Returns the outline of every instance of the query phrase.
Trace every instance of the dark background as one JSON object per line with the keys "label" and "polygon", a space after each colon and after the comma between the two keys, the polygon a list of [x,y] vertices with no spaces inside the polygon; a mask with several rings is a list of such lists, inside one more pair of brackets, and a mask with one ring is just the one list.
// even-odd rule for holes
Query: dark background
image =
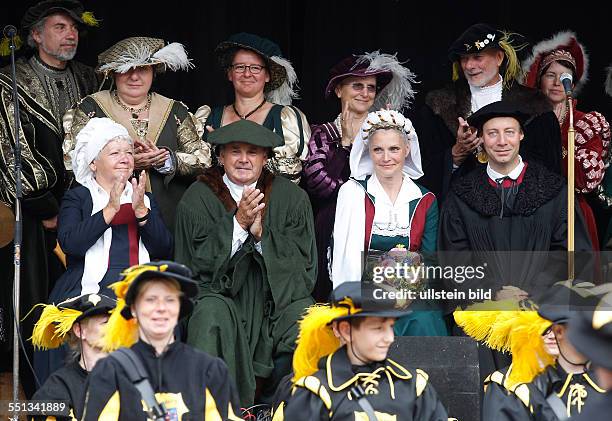
{"label": "dark background", "polygon": [[[229,103],[232,99],[231,89],[218,67],[213,52],[216,45],[233,33],[244,31],[270,38],[279,44],[285,56],[291,60],[299,77],[301,99],[294,103],[305,112],[312,124],[334,119],[339,111],[337,100],[324,100],[323,93],[331,66],[349,54],[380,49],[384,52],[397,53],[400,60],[409,60],[408,67],[416,73],[419,81],[416,105],[423,101],[424,93],[450,80],[451,68],[446,58],[446,51],[451,42],[472,23],[485,22],[520,33],[536,43],[560,30],[572,29],[590,53],[590,81],[581,94],[579,107],[585,111],[598,110],[612,120],[612,99],[604,94],[605,69],[612,61],[611,35],[609,30],[612,7],[611,3],[576,3],[571,7],[561,7],[558,1],[432,1],[385,0],[323,1],[259,1],[255,0],[211,1],[172,0],[159,3],[151,1],[82,0],[87,10],[103,21],[99,28],[90,29],[80,42],[77,58],[84,63],[95,65],[97,54],[121,39],[130,36],[152,36],[183,43],[197,68],[190,71],[161,75],[155,82],[157,92],[183,101],[194,111],[199,105]],[[19,0],[4,0],[0,6],[0,24],[18,24],[27,7],[36,2]]]}

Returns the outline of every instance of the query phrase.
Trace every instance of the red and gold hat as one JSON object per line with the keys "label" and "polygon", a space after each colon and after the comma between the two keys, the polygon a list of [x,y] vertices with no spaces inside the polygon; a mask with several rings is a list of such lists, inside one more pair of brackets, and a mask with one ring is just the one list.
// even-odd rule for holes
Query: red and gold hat
{"label": "red and gold hat", "polygon": [[583,45],[579,43],[575,33],[570,31],[563,31],[554,35],[549,39],[544,40],[535,45],[533,48],[531,56],[524,61],[522,67],[525,74],[523,83],[527,86],[534,88],[538,88],[538,82],[545,68],[554,61],[563,61],[570,64],[573,68],[574,74],[574,93],[579,92],[586,82],[588,75],[588,56]]}

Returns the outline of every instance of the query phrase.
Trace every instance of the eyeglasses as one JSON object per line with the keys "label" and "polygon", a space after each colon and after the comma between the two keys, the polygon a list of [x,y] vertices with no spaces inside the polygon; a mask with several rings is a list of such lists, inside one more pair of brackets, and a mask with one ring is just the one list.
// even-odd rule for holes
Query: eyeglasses
{"label": "eyeglasses", "polygon": [[228,66],[233,69],[234,72],[239,73],[244,73],[247,69],[249,70],[251,74],[259,74],[266,67],[262,65],[255,65],[235,64]]}
{"label": "eyeglasses", "polygon": [[350,85],[353,90],[357,92],[360,92],[364,90],[364,88],[368,90],[366,91],[371,94],[377,92],[378,90],[378,86],[369,84],[367,85],[361,82],[354,82],[350,84]]}

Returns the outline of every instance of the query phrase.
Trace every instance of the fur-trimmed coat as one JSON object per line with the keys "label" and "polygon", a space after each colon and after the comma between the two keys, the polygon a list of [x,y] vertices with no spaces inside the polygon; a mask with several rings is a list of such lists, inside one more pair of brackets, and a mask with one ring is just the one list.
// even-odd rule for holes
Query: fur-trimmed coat
{"label": "fur-trimmed coat", "polygon": [[[424,175],[419,182],[435,194],[442,203],[445,199],[452,181],[467,174],[478,165],[474,156],[470,156],[460,167],[453,172],[451,148],[455,144],[458,127],[458,116],[467,119],[471,111],[471,92],[466,81],[462,79],[441,89],[430,92],[426,97],[425,104],[420,110],[415,122],[415,127],[419,135]],[[524,111],[534,116],[526,123],[525,136],[521,144],[521,156],[527,161],[539,161],[554,173],[561,173],[561,136],[558,122],[546,97],[538,91],[521,85],[516,82],[508,88],[504,87],[502,94],[503,100],[522,104]]]}
{"label": "fur-trimmed coat", "polygon": [[[454,183],[441,211],[438,244],[441,260],[452,265],[481,265],[486,262],[486,276],[479,283],[496,290],[505,285],[512,285],[534,294],[543,293],[542,284],[566,279],[567,221],[567,187],[562,176],[552,173],[536,162],[527,162],[521,182],[513,188],[505,189],[505,201],[503,214],[500,189],[490,184],[485,165],[481,166]],[[588,251],[592,249],[582,216],[577,205],[575,215],[575,251]],[[470,288],[475,285],[466,283],[462,286]],[[452,256],[443,252],[453,252]],[[453,282],[453,287],[459,286]]]}
{"label": "fur-trimmed coat", "polygon": [[273,175],[265,170],[256,185],[264,194],[263,234],[260,253],[251,234],[235,254],[231,255],[236,204],[223,180],[223,169],[212,167],[187,189],[177,208],[175,259],[192,269],[200,286],[200,297],[189,322],[188,343],[224,360],[237,384],[242,406],[252,405],[255,389],[255,377],[283,376],[282,367],[275,367],[277,359],[283,354],[288,357],[293,351],[297,334],[297,321],[307,306],[313,303],[311,295],[316,277],[317,261],[312,211],[307,194],[286,178]]}

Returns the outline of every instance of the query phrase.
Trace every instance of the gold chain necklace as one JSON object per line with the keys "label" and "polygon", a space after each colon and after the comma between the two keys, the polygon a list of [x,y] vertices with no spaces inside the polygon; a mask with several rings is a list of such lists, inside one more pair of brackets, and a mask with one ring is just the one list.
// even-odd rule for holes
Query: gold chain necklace
{"label": "gold chain necklace", "polygon": [[124,110],[128,111],[133,119],[138,119],[140,113],[149,110],[152,102],[152,97],[151,93],[147,93],[147,101],[144,106],[137,109],[129,107],[122,102],[118,95],[116,89],[113,93],[113,97],[119,106],[121,106]]}

